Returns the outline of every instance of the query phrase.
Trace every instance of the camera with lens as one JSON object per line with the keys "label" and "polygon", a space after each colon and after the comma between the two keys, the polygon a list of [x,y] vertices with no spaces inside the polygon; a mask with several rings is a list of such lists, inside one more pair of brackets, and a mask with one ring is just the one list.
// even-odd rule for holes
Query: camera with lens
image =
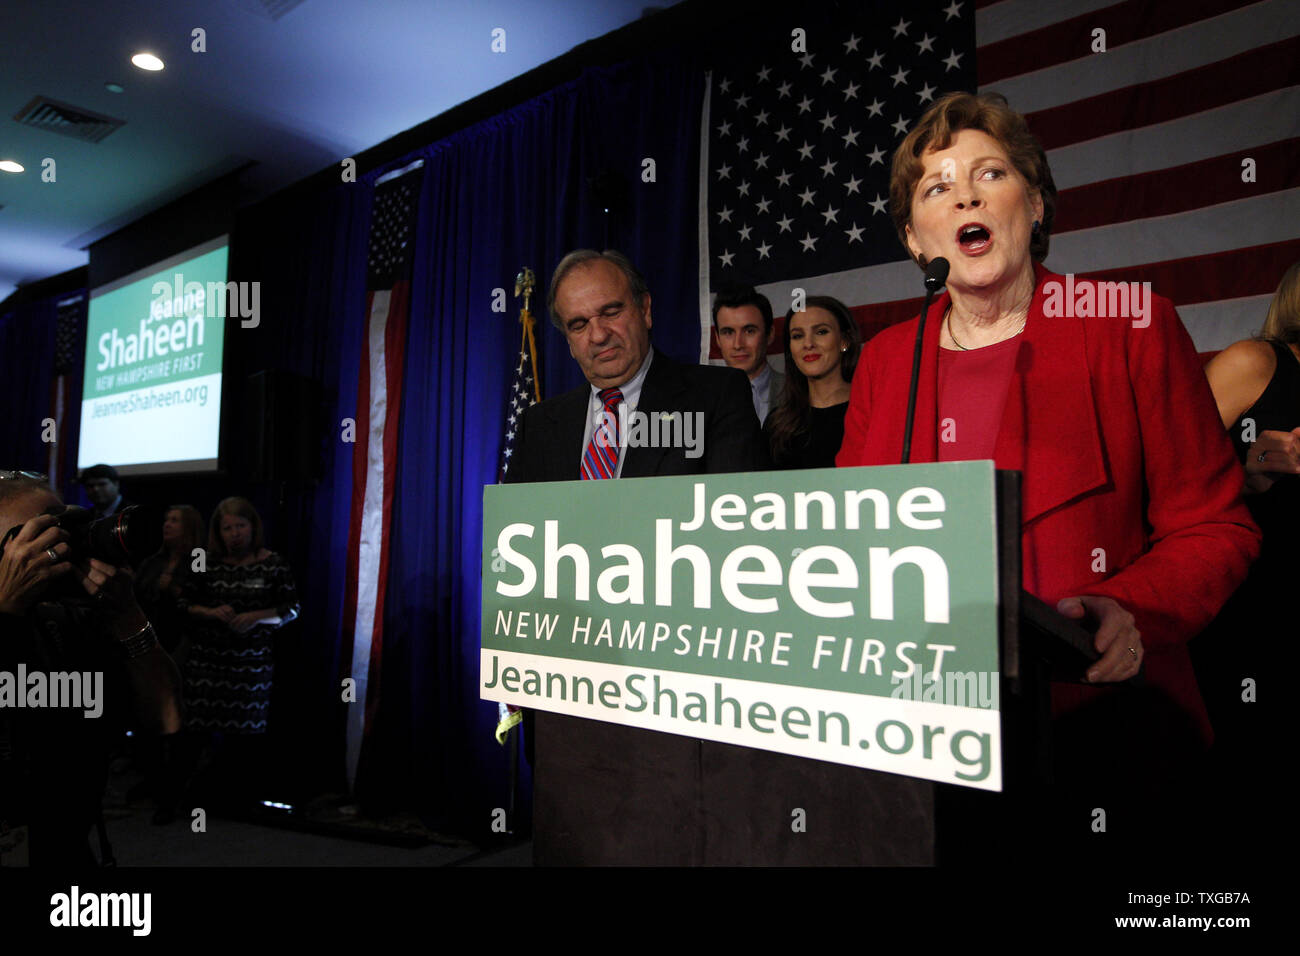
{"label": "camera with lens", "polygon": [[[92,511],[78,506],[69,506],[56,517],[55,525],[68,533],[69,553],[66,560],[76,563],[93,558],[116,566],[135,565],[158,548],[158,522],[150,519],[143,507],[132,505],[115,514],[96,519]],[[22,530],[21,525],[10,528],[0,543],[0,551]]]}

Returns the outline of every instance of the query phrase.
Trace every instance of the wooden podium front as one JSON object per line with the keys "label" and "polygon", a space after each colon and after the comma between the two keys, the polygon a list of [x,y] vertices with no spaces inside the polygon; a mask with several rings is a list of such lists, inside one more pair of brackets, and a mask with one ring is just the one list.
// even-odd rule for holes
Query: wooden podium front
{"label": "wooden podium front", "polygon": [[710,865],[932,865],[935,861],[934,785],[930,782],[848,766],[540,711],[535,720],[534,862],[541,866],[639,865],[685,866]]}

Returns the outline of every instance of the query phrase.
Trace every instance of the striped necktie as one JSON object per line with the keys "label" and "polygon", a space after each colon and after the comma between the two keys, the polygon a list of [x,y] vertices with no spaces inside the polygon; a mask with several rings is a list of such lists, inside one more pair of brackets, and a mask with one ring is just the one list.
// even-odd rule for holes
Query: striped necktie
{"label": "striped necktie", "polygon": [[601,416],[594,426],[593,431],[582,461],[580,477],[584,479],[604,479],[613,478],[617,471],[619,451],[619,433],[617,409],[624,399],[618,387],[598,391],[603,405]]}

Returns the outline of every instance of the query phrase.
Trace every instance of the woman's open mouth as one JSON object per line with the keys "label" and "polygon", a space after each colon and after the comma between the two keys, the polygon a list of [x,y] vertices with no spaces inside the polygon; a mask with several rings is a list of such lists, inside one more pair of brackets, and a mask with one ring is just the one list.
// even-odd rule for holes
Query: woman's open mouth
{"label": "woman's open mouth", "polygon": [[983,254],[991,245],[991,230],[983,224],[978,222],[971,222],[962,225],[957,231],[956,240],[959,247],[965,254],[974,256]]}

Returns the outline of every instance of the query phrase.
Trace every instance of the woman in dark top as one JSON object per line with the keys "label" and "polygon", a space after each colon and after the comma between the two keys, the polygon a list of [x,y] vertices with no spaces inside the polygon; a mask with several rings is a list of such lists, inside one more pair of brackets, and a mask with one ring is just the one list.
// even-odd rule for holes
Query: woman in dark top
{"label": "woman in dark top", "polygon": [[[165,511],[160,549],[143,561],[135,575],[134,588],[138,603],[153,624],[159,642],[183,671],[188,647],[188,635],[192,625],[182,603],[182,596],[191,573],[194,549],[203,545],[203,520],[198,510],[189,505],[172,505]],[[144,774],[142,781],[127,792],[128,801],[153,793],[156,799],[155,823],[163,824],[174,818],[172,807],[175,799],[175,734],[158,735],[137,731],[134,755]]]}
{"label": "woman in dark top", "polygon": [[[1277,657],[1264,658],[1265,644],[1273,655],[1276,637],[1296,633],[1295,615],[1287,602],[1300,578],[1300,560],[1296,550],[1300,535],[1300,261],[1287,270],[1270,305],[1261,335],[1233,344],[1213,358],[1205,369],[1222,418],[1246,471],[1246,503],[1263,534],[1260,556],[1243,584],[1205,633],[1195,641],[1195,664],[1209,703],[1221,758],[1228,763],[1228,772],[1239,761],[1249,768],[1258,735],[1266,728],[1254,704],[1255,686],[1268,680],[1269,659],[1275,674],[1280,668]],[[1269,616],[1278,608],[1284,609],[1276,622]]]}
{"label": "woman in dark top", "polygon": [[134,576],[137,599],[154,626],[160,643],[180,664],[177,651],[190,627],[188,614],[178,604],[191,571],[194,549],[203,546],[203,520],[198,510],[189,505],[172,505],[165,512],[162,533],[162,545],[159,550],[145,559]]}
{"label": "woman in dark top", "polygon": [[777,406],[770,413],[764,426],[776,470],[833,467],[843,436],[853,374],[862,346],[861,332],[845,305],[829,295],[807,297],[804,311],[787,313],[783,336],[786,371],[784,387]]}

